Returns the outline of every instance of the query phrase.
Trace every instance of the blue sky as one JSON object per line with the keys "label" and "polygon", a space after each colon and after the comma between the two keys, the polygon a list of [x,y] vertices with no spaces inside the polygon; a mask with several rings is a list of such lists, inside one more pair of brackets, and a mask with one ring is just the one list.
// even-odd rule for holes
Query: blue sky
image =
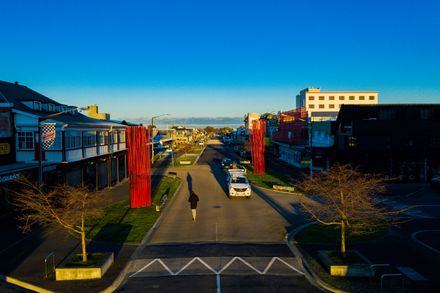
{"label": "blue sky", "polygon": [[241,116],[247,112],[261,112],[295,108],[295,96],[300,90],[309,86],[320,87],[324,90],[378,90],[381,103],[440,103],[440,3],[434,0],[402,1],[375,0],[363,1],[255,1],[226,0],[176,1],[41,1],[2,0],[0,18],[0,80],[18,81],[61,102],[80,106],[95,103],[115,117],[146,117],[167,112],[177,117],[202,116]]}

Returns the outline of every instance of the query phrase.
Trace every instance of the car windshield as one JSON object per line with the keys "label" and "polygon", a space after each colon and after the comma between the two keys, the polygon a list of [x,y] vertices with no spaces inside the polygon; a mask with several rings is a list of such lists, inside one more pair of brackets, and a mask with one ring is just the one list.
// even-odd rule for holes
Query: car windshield
{"label": "car windshield", "polygon": [[247,181],[245,177],[233,177],[232,179],[232,183],[247,183]]}

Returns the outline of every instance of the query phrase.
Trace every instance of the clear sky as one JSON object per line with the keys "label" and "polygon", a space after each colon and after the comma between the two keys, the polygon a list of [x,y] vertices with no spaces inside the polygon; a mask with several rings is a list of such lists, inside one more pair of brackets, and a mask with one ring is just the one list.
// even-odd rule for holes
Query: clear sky
{"label": "clear sky", "polygon": [[344,90],[378,90],[381,103],[440,103],[440,0],[414,0],[321,1],[305,0],[267,1],[213,0],[188,1],[184,0],[128,1],[76,1],[42,0],[36,1],[2,0],[0,4],[0,80],[17,81],[61,102],[81,106],[96,102],[102,111],[110,112],[114,118],[145,117],[165,113],[178,117],[203,116],[241,116],[247,112],[263,112],[295,108],[295,96],[301,89],[312,86],[331,91]]}

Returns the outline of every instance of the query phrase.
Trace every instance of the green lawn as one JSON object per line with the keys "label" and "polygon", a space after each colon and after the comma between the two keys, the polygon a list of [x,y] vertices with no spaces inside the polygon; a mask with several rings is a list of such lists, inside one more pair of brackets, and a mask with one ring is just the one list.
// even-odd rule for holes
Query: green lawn
{"label": "green lawn", "polygon": [[265,174],[256,174],[252,172],[252,167],[248,166],[245,168],[247,169],[247,173],[246,175],[250,182],[260,187],[272,189],[274,185],[293,186],[284,180],[282,175],[272,171],[268,170],[266,170]]}
{"label": "green lawn", "polygon": [[[105,208],[103,218],[89,221],[87,238],[100,241],[105,241],[117,243],[140,243],[149,230],[154,224],[160,215],[160,212],[157,212],[154,205],[145,208],[133,209],[129,208],[129,200],[123,200],[112,204]],[[153,192],[152,197],[152,202],[157,203],[166,192],[168,195],[168,201],[180,184],[180,178],[163,177],[159,184]]]}
{"label": "green lawn", "polygon": [[[336,244],[340,244],[340,226],[336,225],[332,225],[328,226],[316,223],[307,227],[302,230],[295,236],[295,240],[300,243],[307,244],[315,243]],[[377,230],[370,231],[365,233],[361,235],[351,235],[348,229],[347,233],[347,243],[349,244],[355,242],[366,241],[383,236],[388,232],[388,226],[385,224],[379,226]]]}

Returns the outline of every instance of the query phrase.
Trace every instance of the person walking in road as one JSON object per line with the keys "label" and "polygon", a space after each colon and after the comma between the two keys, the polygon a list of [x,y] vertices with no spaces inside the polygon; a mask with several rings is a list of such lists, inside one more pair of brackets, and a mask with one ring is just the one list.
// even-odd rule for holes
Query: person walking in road
{"label": "person walking in road", "polygon": [[189,196],[188,202],[190,202],[190,205],[192,213],[192,218],[195,223],[196,219],[196,212],[197,206],[199,199],[199,198],[192,190],[190,193],[190,198]]}

